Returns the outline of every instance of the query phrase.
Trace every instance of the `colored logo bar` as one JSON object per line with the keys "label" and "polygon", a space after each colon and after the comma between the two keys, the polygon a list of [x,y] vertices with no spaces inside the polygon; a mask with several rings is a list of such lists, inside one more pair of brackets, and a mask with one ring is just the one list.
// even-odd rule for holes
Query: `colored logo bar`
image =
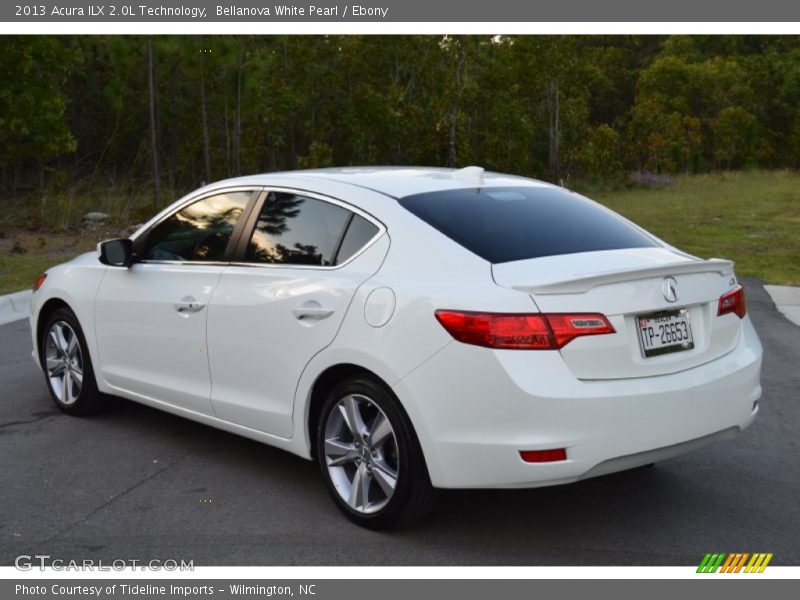
{"label": "colored logo bar", "polygon": [[773,553],[706,553],[696,572],[701,573],[737,573],[741,572],[746,573],[763,573],[773,556]]}

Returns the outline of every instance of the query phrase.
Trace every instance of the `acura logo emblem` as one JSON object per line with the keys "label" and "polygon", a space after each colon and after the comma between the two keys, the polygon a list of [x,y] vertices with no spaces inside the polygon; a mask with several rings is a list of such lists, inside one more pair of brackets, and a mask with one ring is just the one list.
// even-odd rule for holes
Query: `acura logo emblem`
{"label": "acura logo emblem", "polygon": [[678,300],[678,287],[676,279],[673,277],[669,276],[662,279],[662,292],[664,297],[667,302],[673,303]]}

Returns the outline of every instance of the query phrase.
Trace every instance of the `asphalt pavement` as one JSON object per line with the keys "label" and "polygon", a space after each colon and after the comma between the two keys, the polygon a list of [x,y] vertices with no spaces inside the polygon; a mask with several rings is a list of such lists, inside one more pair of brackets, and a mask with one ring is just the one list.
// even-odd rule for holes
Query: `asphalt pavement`
{"label": "asphalt pavement", "polygon": [[115,410],[86,419],[61,414],[49,399],[43,377],[32,362],[27,320],[0,326],[0,565],[11,565],[19,554],[46,554],[66,560],[98,559],[191,560],[200,565],[697,565],[706,552],[773,552],[773,565],[800,565],[800,329],[779,313],[759,282],[746,280],[749,310],[765,348],[761,409],[754,425],[735,439],[647,468],[558,487],[509,491],[452,491],[445,493],[435,514],[424,522],[404,530],[386,533],[366,531],[344,520],[329,499],[316,465],[278,450],[134,403],[120,401]]}

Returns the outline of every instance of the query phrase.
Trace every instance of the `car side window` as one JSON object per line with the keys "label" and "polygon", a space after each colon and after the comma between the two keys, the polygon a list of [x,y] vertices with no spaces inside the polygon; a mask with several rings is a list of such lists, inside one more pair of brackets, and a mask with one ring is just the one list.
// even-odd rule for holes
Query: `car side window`
{"label": "car side window", "polygon": [[155,226],[148,234],[141,255],[144,260],[166,260],[207,262],[223,260],[233,231],[251,196],[251,191],[243,191],[219,194],[207,197],[194,203],[166,218]]}
{"label": "car side window", "polygon": [[346,232],[334,262],[338,265],[344,263],[364,247],[379,231],[375,225],[366,219],[358,215],[354,214]]}
{"label": "car side window", "polygon": [[321,200],[287,192],[270,192],[263,205],[247,248],[246,261],[258,263],[327,266],[334,265],[334,255],[352,213],[345,208]]}

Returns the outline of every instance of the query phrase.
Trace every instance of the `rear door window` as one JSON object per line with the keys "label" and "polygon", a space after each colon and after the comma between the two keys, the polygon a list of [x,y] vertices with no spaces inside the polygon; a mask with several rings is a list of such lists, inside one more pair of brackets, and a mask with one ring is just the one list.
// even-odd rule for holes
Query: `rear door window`
{"label": "rear door window", "polygon": [[336,257],[335,264],[339,265],[345,262],[361,250],[379,231],[378,227],[366,219],[354,213],[352,219],[348,227]]}
{"label": "rear door window", "polygon": [[616,214],[588,199],[564,189],[544,187],[513,187],[451,190],[407,196],[399,201],[402,206],[439,231],[475,254],[492,263],[500,263],[549,256],[594,251],[658,246],[655,240]]}
{"label": "rear door window", "polygon": [[270,192],[262,207],[246,251],[246,261],[257,263],[326,266],[333,266],[336,252],[352,213],[343,207],[317,199],[287,192]]}

